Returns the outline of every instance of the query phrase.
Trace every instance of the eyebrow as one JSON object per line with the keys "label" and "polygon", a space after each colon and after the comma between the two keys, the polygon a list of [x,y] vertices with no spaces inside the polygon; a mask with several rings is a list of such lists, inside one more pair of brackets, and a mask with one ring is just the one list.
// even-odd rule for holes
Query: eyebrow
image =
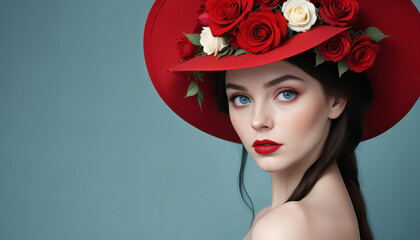
{"label": "eyebrow", "polygon": [[[263,87],[266,88],[268,88],[276,85],[286,80],[291,79],[299,80],[303,81],[304,80],[295,76],[289,74],[272,80],[268,82],[264,83]],[[235,89],[240,91],[244,91],[248,92],[247,88],[246,87],[234,84],[228,83],[227,85],[226,83],[225,89],[230,88]]]}

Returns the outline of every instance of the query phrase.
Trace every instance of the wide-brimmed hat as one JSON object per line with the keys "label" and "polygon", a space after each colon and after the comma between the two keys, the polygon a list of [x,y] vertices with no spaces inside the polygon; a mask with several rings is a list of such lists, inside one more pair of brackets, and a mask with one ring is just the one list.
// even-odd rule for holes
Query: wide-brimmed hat
{"label": "wide-brimmed hat", "polygon": [[[375,26],[388,36],[379,43],[380,49],[377,53],[374,64],[366,70],[375,94],[375,99],[364,120],[365,124],[364,140],[372,138],[388,130],[404,117],[416,102],[420,94],[420,76],[418,72],[420,68],[420,14],[412,2],[408,0],[384,0],[380,1],[366,0],[358,0],[358,8],[357,19],[348,26],[334,26],[327,24],[312,27],[307,31],[294,34],[291,38],[284,39],[279,46],[264,52],[255,54],[251,53],[246,54],[225,56],[219,59],[215,56],[198,56],[181,62],[177,42],[184,33],[193,33],[197,26],[197,14],[203,7],[204,0],[156,0],[148,16],[144,33],[144,54],[149,74],[155,88],[166,104],[179,116],[184,120],[202,131],[222,139],[239,143],[240,140],[233,128],[228,116],[217,111],[212,75],[213,71],[237,69],[253,67],[276,62],[314,48],[352,27],[359,30],[364,30],[368,27]],[[198,82],[201,93],[205,98],[200,106],[197,102],[197,98],[185,97],[188,88],[191,82],[191,71],[205,71],[204,80]],[[236,2],[247,4],[253,3],[253,0],[236,0]],[[235,35],[236,28],[228,29],[229,34]],[[356,0],[336,0],[342,2]],[[329,3],[335,0],[323,0]]]}

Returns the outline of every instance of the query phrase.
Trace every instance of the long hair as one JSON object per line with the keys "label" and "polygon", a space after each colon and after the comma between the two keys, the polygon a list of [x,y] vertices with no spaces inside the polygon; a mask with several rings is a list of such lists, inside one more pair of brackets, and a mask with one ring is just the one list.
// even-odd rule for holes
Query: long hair
{"label": "long hair", "polygon": [[[308,194],[322,174],[332,163],[336,161],[350,197],[357,217],[360,235],[361,240],[373,240],[373,235],[368,223],[365,205],[363,196],[361,192],[358,177],[357,160],[354,151],[362,139],[363,127],[363,117],[373,101],[373,91],[369,81],[366,75],[362,73],[346,72],[340,79],[338,76],[337,64],[332,62],[327,62],[315,67],[315,57],[312,51],[307,51],[285,60],[297,66],[320,82],[323,89],[327,95],[334,94],[344,97],[347,101],[346,107],[338,118],[332,120],[330,130],[320,155],[316,161],[307,169],[298,185],[286,201],[299,201]],[[215,93],[218,105],[218,110],[223,113],[228,114],[228,104],[225,89],[225,71],[215,73]],[[240,194],[243,200],[252,213],[252,222],[255,216],[253,203],[245,188],[244,181],[244,172],[247,159],[247,152],[242,145],[241,167],[240,168],[238,182]]]}

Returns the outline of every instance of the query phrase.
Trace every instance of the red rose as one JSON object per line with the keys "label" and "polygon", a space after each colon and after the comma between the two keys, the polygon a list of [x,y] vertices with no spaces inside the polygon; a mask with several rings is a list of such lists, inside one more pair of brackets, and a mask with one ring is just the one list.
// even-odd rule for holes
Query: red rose
{"label": "red rose", "polygon": [[288,22],[279,11],[275,11],[275,13],[273,13],[272,9],[268,8],[262,6],[257,12],[251,12],[247,18],[243,21],[242,21],[238,27],[237,40],[240,47],[244,50],[248,52],[257,53],[263,53],[268,51],[271,49],[276,48],[285,37],[287,32],[287,24]]}
{"label": "red rose", "polygon": [[180,58],[181,63],[182,62],[192,58],[197,52],[198,48],[198,47],[194,45],[190,42],[186,36],[182,36],[184,37],[180,37],[176,38],[177,46],[177,51]]}
{"label": "red rose", "polygon": [[355,22],[357,14],[359,10],[359,6],[357,0],[322,0],[322,6],[319,11],[319,13],[324,22],[331,25],[336,26],[343,27],[348,26]]}
{"label": "red rose", "polygon": [[367,69],[372,66],[373,62],[375,61],[376,55],[379,50],[379,48],[377,44],[372,43],[373,39],[366,35],[362,35],[355,38],[351,45],[351,49],[349,55],[347,55],[346,60],[349,66],[349,69],[355,72],[359,73]]}
{"label": "red rose", "polygon": [[198,16],[198,26],[202,27],[204,26],[208,26],[208,17],[209,15],[207,11],[203,9],[202,8],[202,12],[201,10]]}
{"label": "red rose", "polygon": [[231,37],[228,42],[231,47],[235,49],[238,49],[239,47],[237,40],[237,38],[235,37]]}
{"label": "red rose", "polygon": [[283,2],[286,0],[256,0],[255,4],[261,5],[272,8],[273,7],[277,5],[280,1]]}
{"label": "red rose", "polygon": [[229,31],[233,28],[244,18],[246,14],[252,10],[253,4],[253,0],[209,0],[205,3],[205,7],[209,15],[208,18],[208,23],[211,30],[213,36],[220,36]]}
{"label": "red rose", "polygon": [[197,15],[198,15],[197,20],[197,24],[194,30],[194,33],[201,33],[203,29],[204,26],[208,26],[208,13],[205,8],[205,6],[206,5],[202,4],[200,9],[198,10]]}
{"label": "red rose", "polygon": [[331,61],[336,62],[342,59],[350,52],[351,42],[351,38],[350,33],[346,31],[347,32],[342,32],[341,34],[337,35],[330,39],[324,42],[320,45],[318,47],[319,52],[320,52],[326,61]]}

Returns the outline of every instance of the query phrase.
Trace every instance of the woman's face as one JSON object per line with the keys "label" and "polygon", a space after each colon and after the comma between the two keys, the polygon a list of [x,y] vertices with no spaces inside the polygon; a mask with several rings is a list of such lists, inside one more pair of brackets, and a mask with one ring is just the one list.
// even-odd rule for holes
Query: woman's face
{"label": "woman's face", "polygon": [[297,167],[309,167],[317,158],[323,146],[329,131],[331,119],[338,117],[344,108],[345,100],[339,97],[327,96],[324,92],[319,82],[298,67],[285,61],[281,61],[266,65],[252,68],[226,71],[226,91],[229,102],[229,113],[232,124],[246,149],[261,169],[267,172],[276,172]]}

